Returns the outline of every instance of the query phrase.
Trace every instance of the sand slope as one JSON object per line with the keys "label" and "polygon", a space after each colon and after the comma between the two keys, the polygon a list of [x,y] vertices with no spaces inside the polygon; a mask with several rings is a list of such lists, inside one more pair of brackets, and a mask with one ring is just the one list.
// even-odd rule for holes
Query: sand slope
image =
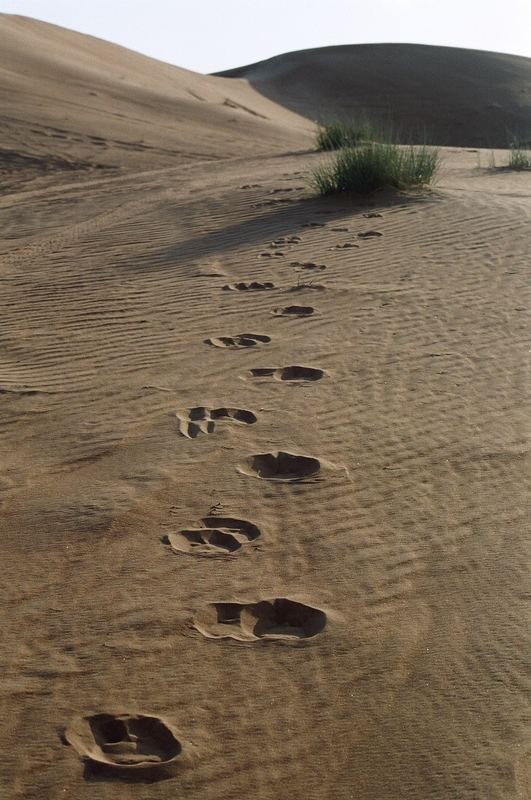
{"label": "sand slope", "polygon": [[36,175],[63,170],[74,173],[130,167],[149,169],[202,159],[300,148],[308,123],[264,98],[244,81],[232,81],[204,76],[157,61],[101,40],[23,17],[0,15],[0,80],[1,130],[0,173],[8,182],[19,178],[21,170]]}
{"label": "sand slope", "polygon": [[418,132],[434,144],[461,146],[506,147],[510,136],[531,137],[531,59],[504,54],[455,48],[405,44],[372,44],[329,47],[293,52],[250,65],[218,73],[224,76],[245,79],[266,97],[312,119],[325,120],[331,117],[348,117],[364,109],[373,119],[391,120],[399,129]]}
{"label": "sand slope", "polygon": [[[478,153],[448,150],[438,191],[424,196],[377,195],[364,202],[309,198],[303,177],[320,155],[276,154],[231,158],[222,127],[218,139],[198,124],[196,135],[225,157],[139,171],[126,156],[120,174],[95,173],[75,182],[60,171],[0,198],[4,237],[1,245],[2,335],[0,342],[0,509],[2,636],[0,642],[1,796],[21,800],[175,800],[351,800],[522,800],[530,795],[525,724],[524,599],[529,462],[528,353],[530,176],[478,168]],[[85,144],[68,141],[67,158],[85,157]],[[297,121],[281,135],[304,147]],[[23,92],[19,117],[24,132],[31,111]],[[97,774],[81,760],[87,754],[107,765]],[[71,125],[89,126],[88,108]],[[103,119],[96,108],[90,136]],[[41,130],[40,107],[31,127]],[[240,116],[243,139],[250,123]]]}

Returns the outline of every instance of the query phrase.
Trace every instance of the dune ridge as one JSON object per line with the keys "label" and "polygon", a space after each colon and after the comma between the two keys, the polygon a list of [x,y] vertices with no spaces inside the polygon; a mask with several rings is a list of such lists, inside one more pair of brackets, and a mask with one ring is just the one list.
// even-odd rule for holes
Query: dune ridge
{"label": "dune ridge", "polygon": [[440,145],[466,147],[507,147],[512,137],[531,140],[531,58],[476,50],[414,44],[360,44],[317,48],[279,55],[261,62],[215,73],[219,76],[245,80],[266,97],[312,120],[326,121],[337,117],[346,119],[367,111],[369,118],[395,128],[400,135]]}

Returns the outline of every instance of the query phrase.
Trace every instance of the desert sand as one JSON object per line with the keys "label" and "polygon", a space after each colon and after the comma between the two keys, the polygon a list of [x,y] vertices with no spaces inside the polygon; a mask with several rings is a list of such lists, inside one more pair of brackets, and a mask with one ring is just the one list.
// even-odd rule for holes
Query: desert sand
{"label": "desert sand", "polygon": [[[250,76],[203,76],[155,61],[108,43],[32,20],[4,15],[0,20],[2,333],[0,355],[0,464],[2,568],[0,795],[7,800],[176,800],[523,800],[530,795],[526,717],[525,605],[529,492],[529,280],[531,175],[489,167],[490,152],[471,147],[478,134],[456,98],[451,130],[424,104],[426,120],[441,135],[443,166],[434,190],[332,199],[314,198],[305,179],[324,156],[312,151],[313,109],[291,102]],[[478,68],[468,76],[485,132],[496,143],[500,118],[481,106],[486,62],[495,102],[530,120],[530,60],[467,52]],[[320,85],[329,106],[344,107],[341,58]],[[426,68],[415,47],[401,46],[410,67],[394,80],[409,87],[416,64],[419,97]],[[446,49],[428,48],[441,67],[441,93],[454,55]],[[370,72],[381,50],[355,51]],[[388,96],[375,72],[370,92]],[[252,71],[271,76],[267,62]]]}

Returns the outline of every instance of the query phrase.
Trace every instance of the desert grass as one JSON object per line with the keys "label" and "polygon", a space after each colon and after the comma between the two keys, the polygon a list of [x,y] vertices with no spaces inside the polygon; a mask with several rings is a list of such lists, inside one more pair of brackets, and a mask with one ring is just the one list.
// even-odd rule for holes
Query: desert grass
{"label": "desert grass", "polygon": [[357,147],[346,147],[335,153],[330,161],[316,168],[310,178],[310,184],[321,196],[345,192],[367,194],[379,188],[390,187],[403,189],[428,185],[433,182],[440,165],[440,155],[438,149],[425,146],[401,146],[393,143],[367,142]]}
{"label": "desert grass", "polygon": [[365,115],[362,115],[355,120],[346,121],[336,120],[318,126],[315,135],[315,144],[317,149],[321,151],[331,151],[346,147],[355,146],[363,141],[372,140],[380,138],[379,133],[374,126]]}
{"label": "desert grass", "polygon": [[511,145],[511,147],[508,164],[507,165],[509,169],[516,170],[522,170],[531,169],[531,150],[524,147],[518,144]]}

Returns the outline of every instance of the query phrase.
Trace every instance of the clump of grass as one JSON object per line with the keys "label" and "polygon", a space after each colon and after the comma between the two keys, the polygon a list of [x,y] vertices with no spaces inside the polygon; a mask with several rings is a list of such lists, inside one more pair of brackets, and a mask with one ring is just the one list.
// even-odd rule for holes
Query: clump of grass
{"label": "clump of grass", "polygon": [[355,146],[365,140],[376,138],[375,130],[367,119],[362,118],[357,121],[347,122],[338,120],[323,124],[318,126],[315,136],[315,143],[318,150],[325,151],[330,151],[346,147]]}
{"label": "clump of grass", "polygon": [[319,194],[325,195],[346,192],[353,192],[365,194],[387,186],[403,189],[429,184],[434,179],[441,161],[438,149],[423,146],[401,146],[389,143],[368,142],[358,147],[347,147],[334,154],[332,160],[314,170],[309,182]]}
{"label": "clump of grass", "polygon": [[511,147],[508,165],[508,169],[519,170],[531,169],[531,150],[526,149],[518,144],[513,144]]}

